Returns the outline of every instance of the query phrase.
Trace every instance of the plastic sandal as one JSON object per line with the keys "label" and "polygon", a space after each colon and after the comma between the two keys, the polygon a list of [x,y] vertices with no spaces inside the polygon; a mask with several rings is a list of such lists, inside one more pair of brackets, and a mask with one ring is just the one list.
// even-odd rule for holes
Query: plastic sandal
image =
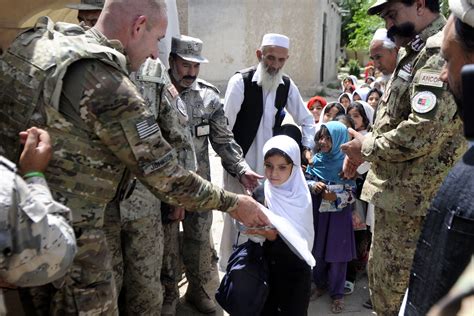
{"label": "plastic sandal", "polygon": [[354,292],[355,282],[345,281],[344,290],[344,295],[349,295],[353,293]]}

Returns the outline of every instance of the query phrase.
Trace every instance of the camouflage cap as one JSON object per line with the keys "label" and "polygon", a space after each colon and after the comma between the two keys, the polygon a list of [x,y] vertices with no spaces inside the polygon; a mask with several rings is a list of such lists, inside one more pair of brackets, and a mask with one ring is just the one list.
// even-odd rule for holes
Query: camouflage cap
{"label": "camouflage cap", "polygon": [[374,15],[379,14],[382,10],[386,3],[390,2],[390,0],[378,0],[368,9],[367,13],[370,15]]}
{"label": "camouflage cap", "polygon": [[69,8],[77,10],[102,10],[104,6],[105,0],[81,0],[80,3],[70,4],[66,5],[67,8]]}
{"label": "camouflage cap", "polygon": [[208,61],[207,59],[201,56],[202,47],[203,43],[200,39],[188,36],[182,35],[178,38],[173,36],[172,40],[171,53],[174,53],[185,60],[193,62],[202,63],[207,63]]}

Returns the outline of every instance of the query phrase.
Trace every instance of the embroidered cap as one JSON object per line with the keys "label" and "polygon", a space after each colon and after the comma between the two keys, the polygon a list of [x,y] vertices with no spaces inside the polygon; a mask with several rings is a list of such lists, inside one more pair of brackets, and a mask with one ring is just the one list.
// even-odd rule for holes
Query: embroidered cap
{"label": "embroidered cap", "polygon": [[89,11],[96,10],[102,10],[104,6],[105,0],[81,0],[81,2],[80,3],[70,4],[66,5],[67,8],[69,8],[77,10],[85,10]]}
{"label": "embroidered cap", "polygon": [[289,49],[289,38],[286,36],[281,34],[273,33],[269,33],[264,35],[262,40],[261,47],[268,46],[277,46]]}
{"label": "embroidered cap", "polygon": [[474,28],[474,0],[449,0],[449,7],[453,14],[463,22]]}
{"label": "embroidered cap", "polygon": [[207,59],[201,56],[201,54],[203,43],[200,39],[188,36],[182,35],[178,38],[176,37],[172,37],[171,53],[174,53],[185,60],[198,63],[207,63],[208,61]]}

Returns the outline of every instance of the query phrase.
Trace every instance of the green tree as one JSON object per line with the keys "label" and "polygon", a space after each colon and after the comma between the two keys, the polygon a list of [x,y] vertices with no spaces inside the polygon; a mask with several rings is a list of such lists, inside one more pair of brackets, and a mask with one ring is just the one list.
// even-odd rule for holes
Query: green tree
{"label": "green tree", "polygon": [[342,10],[341,46],[347,46],[348,48],[356,50],[361,49],[368,49],[371,40],[373,35],[377,29],[384,26],[383,20],[377,16],[371,16],[367,14],[368,8],[377,0],[341,0],[339,4]]}

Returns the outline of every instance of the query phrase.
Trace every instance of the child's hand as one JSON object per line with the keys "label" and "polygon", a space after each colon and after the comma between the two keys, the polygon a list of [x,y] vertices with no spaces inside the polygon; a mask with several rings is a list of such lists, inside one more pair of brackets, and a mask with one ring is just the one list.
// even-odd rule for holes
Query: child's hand
{"label": "child's hand", "polygon": [[320,193],[326,190],[326,184],[322,182],[316,182],[318,183],[314,184],[313,189],[315,192],[316,193]]}
{"label": "child's hand", "polygon": [[323,199],[331,202],[336,201],[337,197],[336,193],[326,190],[325,189],[322,193],[322,197]]}
{"label": "child's hand", "polygon": [[273,228],[267,229],[260,229],[256,228],[258,229],[249,229],[244,231],[245,234],[254,235],[259,235],[264,237],[268,240],[273,241],[277,238],[278,232],[277,230]]}

